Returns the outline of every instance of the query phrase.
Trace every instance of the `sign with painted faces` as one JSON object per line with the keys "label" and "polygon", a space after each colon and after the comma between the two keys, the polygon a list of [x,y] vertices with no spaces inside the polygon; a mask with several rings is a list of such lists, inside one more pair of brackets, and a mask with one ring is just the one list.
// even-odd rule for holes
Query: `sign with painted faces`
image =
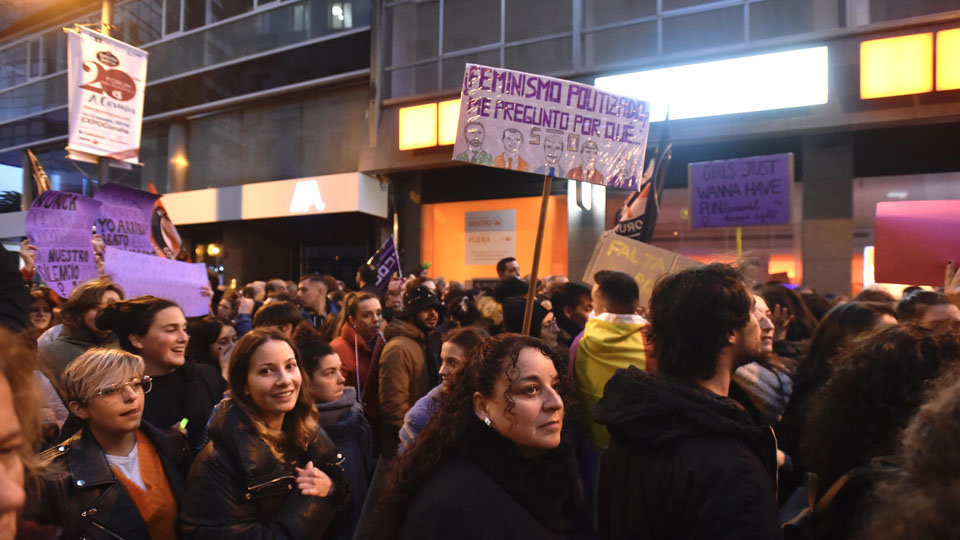
{"label": "sign with painted faces", "polygon": [[462,90],[458,132],[454,148],[454,159],[480,165],[588,182],[637,191],[641,188],[645,150],[649,133],[649,103],[599,90],[592,86],[534,74],[466,63]]}

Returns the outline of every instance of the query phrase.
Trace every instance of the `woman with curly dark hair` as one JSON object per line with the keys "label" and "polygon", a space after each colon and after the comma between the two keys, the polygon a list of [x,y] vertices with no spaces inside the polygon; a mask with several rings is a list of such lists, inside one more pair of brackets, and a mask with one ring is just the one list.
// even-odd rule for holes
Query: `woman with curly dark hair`
{"label": "woman with curly dark hair", "polygon": [[549,350],[538,339],[514,334],[503,334],[486,340],[459,376],[459,380],[443,401],[440,409],[407,451],[399,457],[384,494],[385,528],[382,537],[425,540],[441,538],[480,539],[562,538],[575,531],[582,498],[573,451],[561,442],[564,412],[558,373]]}
{"label": "woman with curly dark hair", "polygon": [[956,510],[960,505],[960,465],[954,450],[960,446],[960,379],[954,373],[944,379],[940,388],[912,419],[903,434],[899,463],[902,469],[876,489],[876,505],[861,537],[877,540],[914,540],[955,537],[960,527],[960,514]]}
{"label": "woman with curly dark hair", "polygon": [[[831,377],[827,384],[813,399],[806,425],[806,435],[801,444],[801,453],[808,470],[818,475],[819,494],[823,493],[847,472],[866,465],[874,458],[895,454],[899,449],[898,435],[926,398],[933,381],[947,371],[960,365],[960,338],[955,333],[909,325],[889,327],[864,336],[857,340],[836,359]],[[855,512],[846,516],[845,525],[854,526],[858,517]]]}

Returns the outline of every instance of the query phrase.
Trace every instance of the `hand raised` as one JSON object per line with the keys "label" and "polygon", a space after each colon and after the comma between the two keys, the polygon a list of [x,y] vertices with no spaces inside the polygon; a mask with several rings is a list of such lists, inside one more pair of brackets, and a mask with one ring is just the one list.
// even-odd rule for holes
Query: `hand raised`
{"label": "hand raised", "polygon": [[306,464],[305,468],[295,468],[297,475],[296,482],[302,494],[312,496],[326,497],[333,489],[333,484],[331,479],[322,471],[314,467],[312,460]]}

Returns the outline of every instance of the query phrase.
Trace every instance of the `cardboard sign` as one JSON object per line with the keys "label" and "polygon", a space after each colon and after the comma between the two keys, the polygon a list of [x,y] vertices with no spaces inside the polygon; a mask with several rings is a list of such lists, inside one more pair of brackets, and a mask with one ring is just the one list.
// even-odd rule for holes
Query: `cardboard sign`
{"label": "cardboard sign", "polygon": [[465,213],[465,263],[469,265],[488,265],[495,264],[505,257],[516,257],[516,209],[496,210]]}
{"label": "cardboard sign", "polygon": [[941,200],[937,201],[914,201],[882,202],[877,204],[874,233],[875,255],[875,281],[883,283],[943,286],[945,267],[949,260],[960,264],[960,200]]}
{"label": "cardboard sign", "polygon": [[601,270],[612,270],[624,272],[634,277],[640,289],[640,306],[647,307],[655,283],[661,276],[689,268],[701,265],[699,262],[669,251],[619,235],[609,230],[601,238],[586,268],[583,281],[592,287],[594,274]]}
{"label": "cardboard sign", "polygon": [[794,177],[793,154],[787,153],[708,162],[690,163],[688,168],[691,202],[690,207],[692,228],[729,227],[790,223],[790,195]]}
{"label": "cardboard sign", "polygon": [[143,112],[144,92],[147,73],[147,52],[83,27],[66,30],[68,37],[68,150],[92,156],[102,156],[132,164],[138,164]]}
{"label": "cardboard sign", "polygon": [[466,63],[463,84],[457,137],[454,148],[454,159],[487,166],[527,172],[639,191],[649,130],[649,103],[599,90],[592,86],[523,72]]}
{"label": "cardboard sign", "polygon": [[98,213],[96,224],[97,233],[103,237],[105,245],[144,254],[156,254],[151,237],[151,223],[154,206],[159,195],[117,184],[105,184],[98,189],[93,198],[103,203]]}
{"label": "cardboard sign", "polygon": [[201,294],[203,286],[209,286],[206,270],[202,263],[188,263],[124,250],[107,246],[104,252],[104,273],[124,289],[126,299],[144,295],[152,295],[172,301],[178,304],[187,317],[191,317],[208,315],[210,310],[210,298]]}
{"label": "cardboard sign", "polygon": [[37,247],[35,266],[40,276],[59,296],[65,299],[77,284],[98,277],[92,244],[92,228],[101,202],[78,194],[49,190],[39,195],[28,210],[25,222],[26,233],[31,243]]}

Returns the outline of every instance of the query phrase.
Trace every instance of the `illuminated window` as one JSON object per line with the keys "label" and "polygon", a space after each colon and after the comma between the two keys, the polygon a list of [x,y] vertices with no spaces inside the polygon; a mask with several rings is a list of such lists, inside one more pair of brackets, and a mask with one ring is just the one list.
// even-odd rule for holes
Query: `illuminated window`
{"label": "illuminated window", "polygon": [[937,32],[936,43],[937,50],[936,85],[936,90],[949,90],[960,89],[960,28]]}
{"label": "illuminated window", "polygon": [[399,113],[399,150],[405,150],[432,147],[437,145],[437,102],[422,105],[400,108]]}
{"label": "illuminated window", "polygon": [[439,111],[439,145],[453,145],[456,141],[459,116],[461,105],[460,98],[451,100],[438,103]]}
{"label": "illuminated window", "polygon": [[861,98],[866,99],[915,94],[933,91],[933,33],[924,33],[862,42],[860,48],[860,76]]}

